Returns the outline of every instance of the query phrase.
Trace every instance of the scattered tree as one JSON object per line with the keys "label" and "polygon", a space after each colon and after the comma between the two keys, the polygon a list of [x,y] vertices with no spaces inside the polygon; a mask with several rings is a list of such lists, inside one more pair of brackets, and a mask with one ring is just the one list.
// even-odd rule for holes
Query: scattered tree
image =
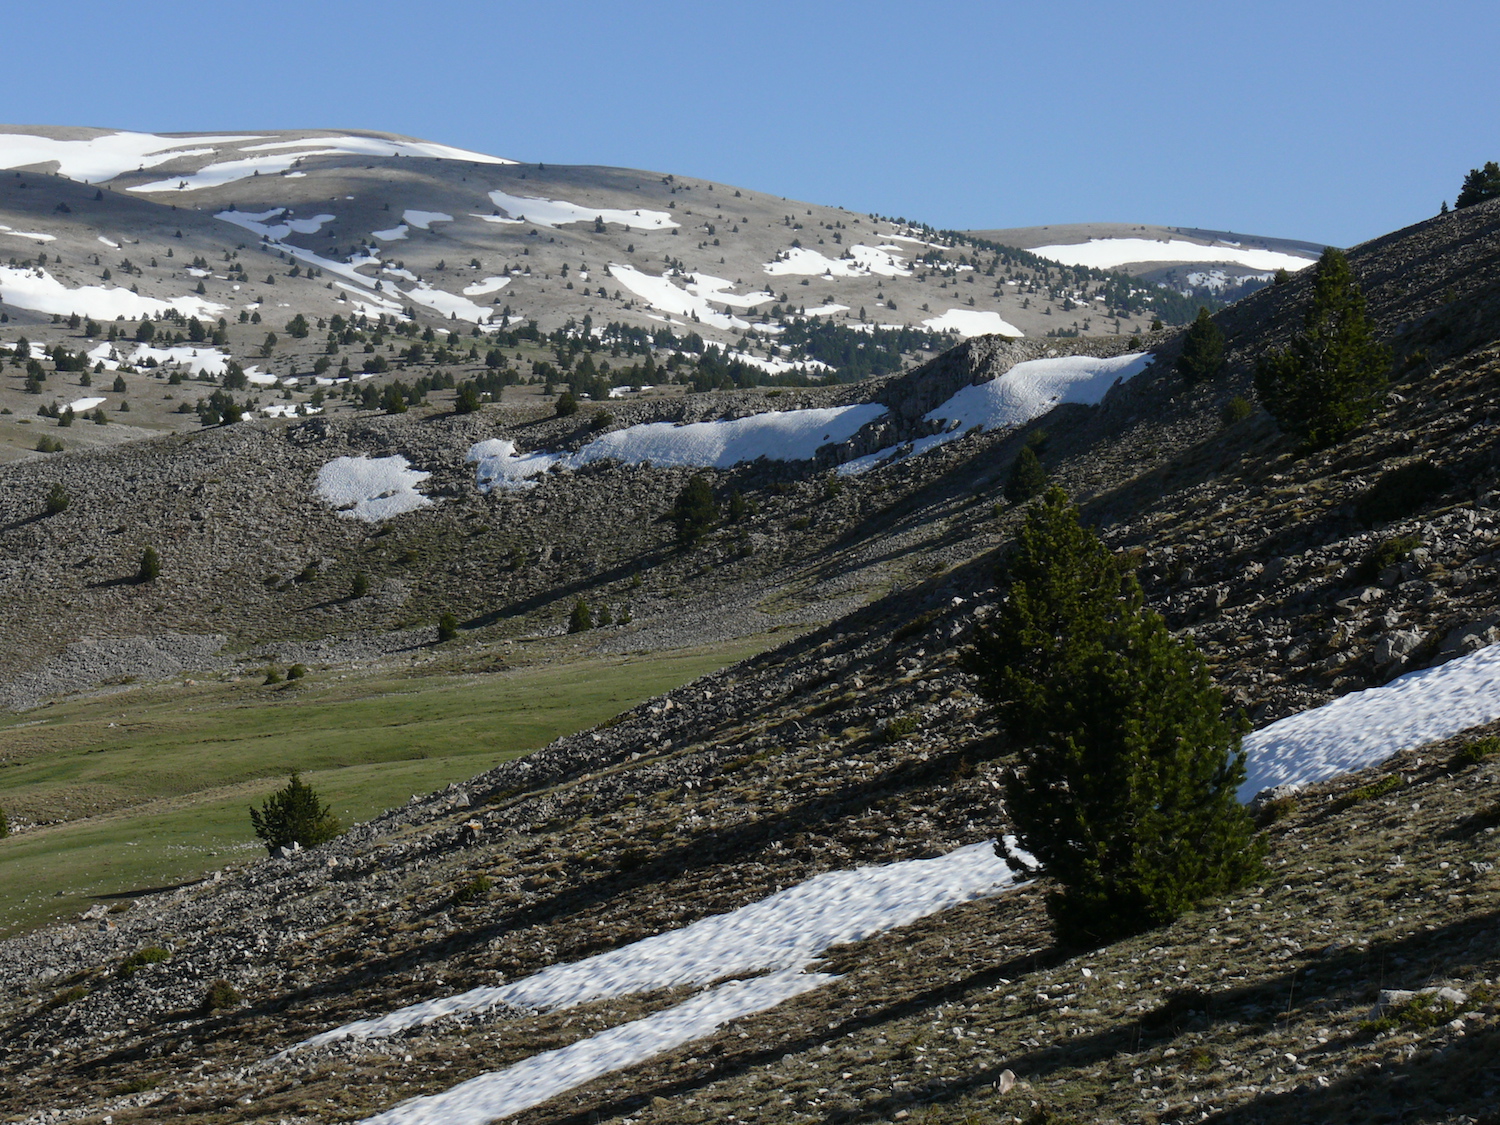
{"label": "scattered tree", "polygon": [[369,579],[363,571],[355,573],[351,583],[351,598],[361,598],[367,595],[369,591]]}
{"label": "scattered tree", "polygon": [[967,663],[1019,746],[1018,765],[1006,782],[1006,808],[1020,842],[1058,884],[1047,904],[1062,943],[1089,947],[1166,923],[1200,900],[1243,886],[1260,872],[1260,851],[1247,813],[1234,796],[1246,773],[1239,741],[1246,726],[1242,717],[1225,718],[1222,698],[1196,648],[1172,639],[1160,617],[1145,607],[1140,587],[1093,532],[1084,528],[1064,491],[1054,487],[1031,508],[1007,564],[1010,590],[998,612],[979,628]]}
{"label": "scattered tree", "polygon": [[718,520],[719,511],[710,482],[704,474],[694,474],[677,496],[669,516],[676,527],[679,542],[687,546],[694,546]]}
{"label": "scattered tree", "polygon": [[1292,339],[1289,348],[1266,357],[1256,366],[1255,383],[1259,398],[1284,432],[1295,436],[1314,449],[1336,444],[1369,418],[1384,398],[1390,351],[1375,340],[1373,326],[1366,315],[1365,298],[1342,251],[1328,247],[1315,268],[1312,296],[1304,318],[1304,329]]}
{"label": "scattered tree", "polygon": [[161,566],[159,555],[153,546],[148,545],[143,549],[136,577],[137,584],[152,584],[159,577]]}
{"label": "scattered tree", "polygon": [[1023,449],[1012,464],[1004,489],[1005,498],[1013,503],[1023,503],[1040,494],[1047,487],[1047,475],[1035,451],[1029,443]]}
{"label": "scattered tree", "polygon": [[445,612],[438,618],[437,631],[438,643],[444,643],[458,638],[458,623],[455,615],[451,612]]}
{"label": "scattered tree", "polygon": [[70,503],[70,497],[65,487],[59,482],[53,482],[45,502],[45,509],[48,516],[59,514],[67,509]]}
{"label": "scattered tree", "polygon": [[560,395],[555,405],[555,415],[560,418],[571,416],[579,411],[579,405],[573,393],[569,390]]}
{"label": "scattered tree", "polygon": [[583,598],[579,597],[575,602],[570,615],[568,630],[570,634],[582,632],[593,628],[593,620],[589,608]]}
{"label": "scattered tree", "polygon": [[1484,164],[1482,168],[1473,169],[1466,175],[1460,192],[1455,202],[1455,209],[1462,209],[1491,199],[1500,198],[1500,165],[1493,161]]}
{"label": "scattered tree", "polygon": [[340,822],[324,804],[312,788],[301,781],[299,773],[294,771],[287,786],[273,793],[259,809],[250,807],[250,818],[256,835],[273,855],[281,847],[290,847],[295,843],[307,849],[337,837],[342,829]]}
{"label": "scattered tree", "polygon": [[469,414],[477,412],[480,407],[480,396],[476,385],[471,381],[467,381],[460,385],[455,400],[455,414]]}
{"label": "scattered tree", "polygon": [[1183,346],[1176,365],[1184,380],[1190,384],[1208,380],[1218,374],[1225,364],[1225,338],[1223,332],[1212,319],[1205,307],[1200,306],[1195,320],[1184,335]]}

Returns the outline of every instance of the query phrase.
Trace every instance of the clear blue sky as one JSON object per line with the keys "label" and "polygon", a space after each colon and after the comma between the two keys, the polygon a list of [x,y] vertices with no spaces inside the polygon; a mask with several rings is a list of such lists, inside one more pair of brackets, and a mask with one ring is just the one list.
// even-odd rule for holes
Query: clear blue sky
{"label": "clear blue sky", "polygon": [[426,4],[333,0],[233,4],[77,0],[61,5],[15,4],[6,16],[8,83],[2,112],[12,123],[92,125],[164,132],[340,127],[387,130],[530,161],[621,165],[709,178],[796,198],[960,228],[1119,220],[1205,227],[1349,245],[1423,218],[1454,197],[1466,169],[1500,156],[1500,3],[1460,0],[1407,3],[1378,0],[1055,2],[922,3],[753,0],[737,3],[434,0]]}

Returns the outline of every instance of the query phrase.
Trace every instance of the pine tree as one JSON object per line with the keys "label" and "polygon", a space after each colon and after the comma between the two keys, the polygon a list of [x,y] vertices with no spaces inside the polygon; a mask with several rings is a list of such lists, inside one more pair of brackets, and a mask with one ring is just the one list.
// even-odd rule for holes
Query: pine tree
{"label": "pine tree", "polygon": [[1034,449],[1029,444],[1023,448],[1012,465],[1004,489],[1005,498],[1013,503],[1024,503],[1043,492],[1047,485],[1047,475]]}
{"label": "pine tree", "polygon": [[1223,333],[1210,316],[1207,309],[1201,306],[1196,318],[1185,334],[1181,353],[1177,360],[1177,370],[1189,384],[1212,379],[1224,366],[1225,339]]}
{"label": "pine tree", "polygon": [[1055,487],[1031,508],[1009,561],[1009,597],[991,620],[980,627],[967,663],[1018,745],[1018,767],[1006,782],[1006,808],[1021,844],[1059,885],[1047,902],[1060,942],[1087,947],[1166,923],[1200,900],[1242,886],[1260,872],[1259,850],[1248,815],[1234,795],[1245,774],[1239,743],[1244,721],[1224,717],[1221,696],[1195,648],[1172,639],[1160,617],[1145,607],[1139,584],[1080,521],[1064,491]]}
{"label": "pine tree", "polygon": [[65,487],[59,482],[53,482],[45,502],[45,510],[48,515],[56,515],[66,510],[70,503],[70,497]]}
{"label": "pine tree", "polygon": [[1471,169],[1464,179],[1461,191],[1455,202],[1455,209],[1462,209],[1491,199],[1500,198],[1500,165],[1493,161],[1489,161],[1482,168]]}
{"label": "pine tree", "polygon": [[694,474],[677,496],[669,517],[676,526],[679,543],[689,546],[695,545],[719,518],[719,512],[709,480],[703,474]]}
{"label": "pine tree", "polygon": [[269,853],[274,854],[278,848],[299,844],[303,847],[313,847],[337,836],[342,829],[340,822],[324,804],[311,787],[302,782],[298,773],[294,771],[290,776],[288,785],[272,794],[258,810],[251,806],[250,817],[255,833],[267,847]]}
{"label": "pine tree", "polygon": [[140,584],[149,584],[154,582],[159,576],[161,568],[160,558],[154,547],[148,545],[143,550],[136,578],[136,582]]}
{"label": "pine tree", "polygon": [[1375,340],[1373,327],[1366,314],[1365,298],[1342,251],[1328,247],[1315,268],[1312,297],[1304,318],[1304,329],[1294,337],[1288,349],[1271,354],[1258,364],[1255,377],[1257,394],[1283,431],[1297,437],[1313,449],[1338,443],[1370,417],[1384,398],[1390,351]]}
{"label": "pine tree", "polygon": [[439,616],[437,628],[437,638],[440,643],[451,641],[458,637],[458,623],[455,615],[451,612],[445,612]]}
{"label": "pine tree", "polygon": [[560,418],[570,416],[578,412],[579,408],[577,400],[571,391],[565,391],[558,399],[555,405],[555,415]]}
{"label": "pine tree", "polygon": [[593,628],[593,619],[586,602],[580,597],[575,602],[570,615],[568,630],[569,634],[582,632]]}
{"label": "pine tree", "polygon": [[455,400],[455,414],[469,414],[477,412],[480,408],[480,397],[476,385],[472,382],[466,381],[460,385]]}

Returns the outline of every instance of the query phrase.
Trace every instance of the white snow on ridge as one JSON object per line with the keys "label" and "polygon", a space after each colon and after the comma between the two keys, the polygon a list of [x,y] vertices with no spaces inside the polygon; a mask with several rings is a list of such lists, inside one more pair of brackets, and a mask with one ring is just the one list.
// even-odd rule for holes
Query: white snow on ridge
{"label": "white snow on ridge", "polygon": [[[643,299],[652,307],[667,313],[690,318],[696,317],[699,323],[722,329],[751,327],[749,322],[733,315],[715,311],[705,295],[676,286],[669,277],[651,275],[627,265],[610,264],[608,273],[633,293]],[[714,290],[715,299],[725,303],[724,296]]]}
{"label": "white snow on ridge", "polygon": [[1128,264],[1152,262],[1231,262],[1253,269],[1272,271],[1283,268],[1293,272],[1314,264],[1317,258],[1269,250],[1249,249],[1221,245],[1207,246],[1183,240],[1162,241],[1142,238],[1091,239],[1088,243],[1051,245],[1032,248],[1029,252],[1065,265],[1109,269]]}
{"label": "white snow on ridge", "polygon": [[4,224],[0,224],[0,233],[44,243],[56,240],[56,236],[47,233],[18,231]]}
{"label": "white snow on ridge", "polygon": [[1385,685],[1351,693],[1321,707],[1287,717],[1244,737],[1248,777],[1238,791],[1240,801],[1249,801],[1261,790],[1282,784],[1305,785],[1378,764],[1397,753],[1500,718],[1500,645],[1494,645],[1436,667],[1405,674]]}
{"label": "white snow on ridge", "polygon": [[470,297],[484,295],[498,291],[510,283],[510,277],[487,277],[479,281],[464,287],[462,291],[463,295]]}
{"label": "white snow on ridge", "polygon": [[624,210],[582,206],[563,200],[513,196],[501,190],[494,190],[488,193],[496,208],[505,212],[505,216],[474,216],[490,222],[511,223],[525,222],[541,226],[557,227],[574,222],[591,222],[600,217],[604,222],[623,225],[632,230],[646,231],[673,228],[679,225],[668,212],[649,210]]}
{"label": "white snow on ridge", "polygon": [[442,212],[408,209],[403,212],[403,222],[419,229],[430,230],[430,224],[436,222],[452,222],[454,217]]}
{"label": "white snow on ridge", "polygon": [[821,446],[849,440],[860,428],[887,413],[879,404],[861,404],[842,407],[756,414],[738,419],[676,425],[665,422],[643,424],[607,433],[572,454],[537,452],[517,455],[513,442],[493,438],[473,445],[466,460],[477,464],[476,479],[480,490],[530,488],[534,478],[557,465],[571,470],[593,462],[612,460],[624,463],[724,469],[764,457],[772,461],[809,460]]}
{"label": "white snow on ridge", "polygon": [[1020,337],[1024,335],[1022,331],[1001,318],[997,312],[968,309],[949,308],[943,315],[923,320],[924,326],[933,331],[944,332],[953,329],[966,338],[992,334]]}
{"label": "white snow on ridge", "polygon": [[457,1013],[483,1011],[503,1005],[523,1009],[556,1010],[595,1000],[662,988],[706,984],[732,975],[801,968],[835,945],[857,941],[1011,886],[1016,876],[995,852],[993,841],[983,841],[935,858],[828,872],[746,906],[576,962],[556,965],[517,981],[418,1003],[382,1016],[358,1021],[309,1038],[292,1048],[315,1047],[342,1039],[386,1036]]}
{"label": "white snow on ridge", "polygon": [[258,175],[272,175],[287,171],[299,160],[306,156],[339,154],[337,149],[318,149],[307,152],[256,156],[208,164],[196,171],[145,184],[131,186],[126,190],[137,193],[153,193],[173,191],[189,191],[219,186]]}
{"label": "white snow on ridge", "polygon": [[773,275],[794,275],[852,277],[874,274],[882,276],[911,276],[912,271],[904,266],[902,259],[889,251],[856,244],[848,248],[848,257],[830,258],[819,252],[805,247],[795,247],[783,252],[781,259],[764,264],[764,272]]}
{"label": "white snow on ridge", "polygon": [[323,501],[339,509],[339,515],[373,523],[429,505],[433,502],[414,487],[432,474],[411,469],[405,456],[395,455],[381,458],[339,457],[324,465],[317,475],[315,492]]}
{"label": "white snow on ridge", "polygon": [[377,138],[336,135],[244,146],[239,150],[245,152],[316,146],[323,150],[358,155],[420,157],[465,161],[498,165],[515,164],[513,160],[430,142],[406,141],[394,141]]}
{"label": "white snow on ridge", "polygon": [[998,377],[978,385],[965,387],[924,416],[924,420],[946,424],[943,431],[903,445],[889,447],[839,465],[838,475],[858,475],[890,459],[918,455],[959,438],[975,427],[988,431],[1021,425],[1043,415],[1061,403],[1098,404],[1115,383],[1128,380],[1143,371],[1153,357],[1148,353],[1131,353],[1106,359],[1083,356],[1070,356],[1027,361],[1017,364]]}
{"label": "white snow on ridge", "polygon": [[440,313],[476,324],[489,318],[494,310],[489,307],[476,304],[465,296],[456,295],[434,287],[425,281],[418,283],[408,290],[399,292],[410,301],[429,307]]}
{"label": "white snow on ridge", "polygon": [[542,1052],[504,1070],[481,1075],[441,1093],[416,1098],[365,1120],[364,1125],[481,1125],[521,1111],[600,1076],[638,1063],[675,1047],[705,1037],[727,1022],[773,1008],[779,1003],[839,978],[832,975],[787,970],[758,978],[730,982],[704,992],[676,1006],[602,1032],[562,1048]]}
{"label": "white snow on ridge", "polygon": [[65,140],[22,134],[0,134],[0,168],[9,169],[56,162],[61,176],[86,182],[101,182],[143,167],[153,167],[174,159],[214,153],[213,147],[191,147],[260,139],[252,135],[175,138],[145,133],[117,132],[87,139]]}
{"label": "white snow on ridge", "polygon": [[185,296],[164,300],[143,296],[119,287],[82,286],[69,289],[45,270],[0,267],[0,298],[8,305],[44,313],[53,313],[65,316],[75,313],[103,320],[113,320],[119,316],[136,319],[173,308],[188,316],[208,317],[223,311],[225,307],[196,296]]}

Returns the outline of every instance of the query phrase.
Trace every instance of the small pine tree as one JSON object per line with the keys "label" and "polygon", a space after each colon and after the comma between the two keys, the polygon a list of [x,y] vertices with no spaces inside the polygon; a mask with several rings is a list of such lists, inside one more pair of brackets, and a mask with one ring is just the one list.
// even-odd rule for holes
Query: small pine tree
{"label": "small pine tree", "polygon": [[580,405],[570,389],[564,392],[558,399],[555,405],[555,415],[560,418],[567,417],[577,413]]}
{"label": "small pine tree", "polygon": [[1471,169],[1464,179],[1461,191],[1455,202],[1455,209],[1462,209],[1491,199],[1500,198],[1500,165],[1493,161],[1484,164],[1482,168]]}
{"label": "small pine tree", "polygon": [[299,844],[305,848],[313,847],[337,836],[343,830],[340,822],[324,804],[312,788],[301,781],[299,773],[293,771],[287,786],[273,793],[259,809],[250,807],[250,819],[256,835],[273,855],[278,848]]}
{"label": "small pine tree", "polygon": [[480,408],[480,398],[479,393],[474,383],[465,381],[459,388],[455,400],[455,414],[469,414],[477,412]]}
{"label": "small pine tree", "polygon": [[708,478],[701,474],[694,474],[677,496],[669,516],[676,527],[679,542],[687,546],[695,545],[719,518],[719,511]]}
{"label": "small pine tree", "polygon": [[364,597],[369,593],[369,580],[367,576],[364,572],[358,572],[354,575],[351,585],[351,597],[356,599]]}
{"label": "small pine tree", "polygon": [[1365,312],[1365,299],[1343,252],[1328,247],[1315,268],[1312,297],[1305,314],[1303,330],[1293,338],[1288,349],[1269,355],[1256,366],[1255,383],[1259,398],[1283,431],[1299,438],[1310,448],[1323,448],[1343,440],[1372,415],[1384,398],[1390,351],[1375,340],[1373,327]]}
{"label": "small pine tree", "polygon": [[1023,448],[1012,465],[1004,489],[1005,498],[1013,503],[1024,503],[1044,491],[1047,484],[1046,472],[1032,446],[1028,444]]}
{"label": "small pine tree", "polygon": [[48,515],[56,515],[66,510],[70,503],[70,497],[65,487],[59,482],[54,482],[50,489],[45,502],[45,510]]}
{"label": "small pine tree", "polygon": [[602,603],[596,614],[596,624],[600,627],[606,627],[614,624],[614,617],[608,605]]}
{"label": "small pine tree", "polygon": [[160,558],[154,547],[147,545],[142,553],[136,579],[138,584],[149,584],[154,582],[159,576],[161,568]]}
{"label": "small pine tree", "polygon": [[1005,784],[1006,808],[1021,844],[1058,884],[1047,902],[1060,942],[1089,947],[1166,923],[1200,900],[1244,885],[1260,872],[1260,852],[1248,814],[1234,796],[1246,773],[1239,744],[1244,720],[1224,717],[1222,698],[1196,649],[1172,639],[1160,617],[1145,606],[1139,585],[1094,533],[1083,527],[1063,490],[1054,488],[1031,508],[1008,563],[1008,599],[979,630],[966,662],[1019,746],[1018,765]]}
{"label": "small pine tree", "polygon": [[1225,340],[1223,332],[1212,319],[1205,307],[1200,306],[1197,317],[1184,335],[1183,346],[1176,365],[1184,380],[1190,384],[1208,380],[1218,374],[1225,364]]}
{"label": "small pine tree", "polygon": [[123,393],[127,391],[127,385],[123,375],[117,375],[113,382],[112,389],[114,393]]}
{"label": "small pine tree", "polygon": [[439,618],[437,627],[439,644],[457,639],[458,633],[458,623],[455,615],[450,612],[444,612]]}
{"label": "small pine tree", "polygon": [[580,597],[575,602],[570,615],[568,630],[570,634],[582,632],[593,628],[593,620],[589,608],[584,600]]}

